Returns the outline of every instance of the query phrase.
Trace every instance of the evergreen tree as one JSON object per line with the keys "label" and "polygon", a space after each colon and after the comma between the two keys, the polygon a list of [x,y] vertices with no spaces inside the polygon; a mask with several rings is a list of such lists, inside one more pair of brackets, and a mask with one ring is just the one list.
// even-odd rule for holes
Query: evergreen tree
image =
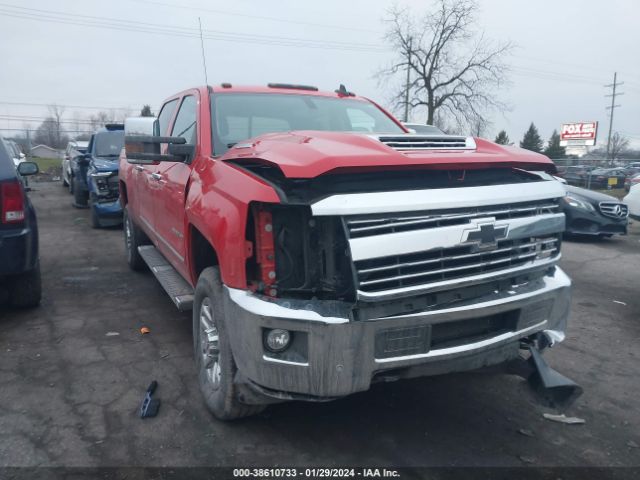
{"label": "evergreen tree", "polygon": [[510,141],[510,140],[505,130],[501,130],[496,137],[494,141],[498,144],[505,145],[509,145]]}
{"label": "evergreen tree", "polygon": [[153,117],[153,113],[152,113],[150,105],[144,105],[141,110],[140,115],[142,117]]}
{"label": "evergreen tree", "polygon": [[566,156],[566,151],[565,147],[560,146],[560,136],[556,130],[554,130],[548,142],[546,149],[544,150],[544,154],[550,158],[562,158]]}
{"label": "evergreen tree", "polygon": [[536,127],[533,122],[532,122],[529,128],[525,134],[522,141],[520,143],[520,147],[526,149],[539,153],[542,152],[543,145],[543,141],[540,136]]}

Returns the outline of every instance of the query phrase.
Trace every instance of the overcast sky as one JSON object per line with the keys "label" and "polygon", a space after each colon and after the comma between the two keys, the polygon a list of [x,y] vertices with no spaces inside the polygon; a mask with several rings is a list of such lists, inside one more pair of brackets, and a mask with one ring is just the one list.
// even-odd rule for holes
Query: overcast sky
{"label": "overcast sky", "polygon": [[[98,112],[79,106],[107,108],[129,107],[136,112],[147,102],[156,110],[165,97],[185,88],[204,83],[200,42],[197,36],[198,15],[202,20],[209,83],[262,84],[280,82],[311,84],[331,91],[343,82],[350,90],[387,104],[391,94],[374,79],[375,72],[394,57],[383,42],[385,12],[393,2],[385,0],[325,0],[318,2],[287,0],[188,0],[55,0],[0,0],[0,128],[22,128],[28,123],[34,129],[47,111],[45,104],[66,105],[65,119]],[[505,128],[512,141],[519,141],[532,120],[546,140],[564,121],[600,121],[599,141],[605,141],[608,125],[606,89],[616,70],[625,95],[619,98],[620,108],[616,109],[614,128],[632,139],[640,147],[640,28],[640,2],[633,0],[516,0],[482,0],[476,26],[497,41],[513,41],[518,47],[507,62],[513,67],[510,86],[499,95],[513,107],[508,113],[493,115],[488,137]],[[409,5],[418,15],[434,4],[427,0],[404,0],[396,3]]]}

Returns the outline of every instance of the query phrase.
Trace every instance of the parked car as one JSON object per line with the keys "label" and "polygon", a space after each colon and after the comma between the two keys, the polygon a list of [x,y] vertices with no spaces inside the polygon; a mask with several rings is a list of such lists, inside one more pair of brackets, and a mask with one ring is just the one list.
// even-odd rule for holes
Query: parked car
{"label": "parked car", "polygon": [[4,144],[5,148],[12,159],[16,168],[21,162],[25,161],[25,156],[22,152],[20,148],[15,141],[7,139],[0,139]]}
{"label": "parked car", "polygon": [[445,133],[437,127],[432,125],[427,124],[413,123],[403,122],[403,125],[413,133],[424,135],[442,135]]}
{"label": "parked car", "polygon": [[618,234],[622,235],[627,233],[628,218],[628,208],[626,204],[611,196],[574,186],[565,185],[566,194],[561,203],[562,209],[566,216],[566,233],[576,235],[595,235],[603,237],[610,237]]}
{"label": "parked car", "polygon": [[581,186],[586,186],[589,172],[595,169],[595,167],[590,165],[577,165],[575,166],[567,166],[560,176],[561,176],[566,180],[568,184],[572,185]]}
{"label": "parked car", "polygon": [[627,173],[624,168],[598,168],[591,171],[591,178],[587,180],[587,184],[593,189],[623,188]]}
{"label": "parked car", "polygon": [[[372,102],[341,89],[333,93],[306,86],[271,84],[265,87],[222,86],[193,88],[167,98],[157,118],[127,118],[125,151],[120,162],[121,202],[124,208],[124,237],[128,263],[134,271],[149,267],[179,309],[192,311],[195,358],[201,392],[208,407],[221,420],[256,414],[270,403],[289,400],[326,401],[369,389],[373,382],[468,370],[518,360],[520,347],[528,350],[543,385],[549,385],[540,350],[563,339],[570,303],[570,280],[558,266],[565,217],[558,204],[565,193],[563,185],[539,171],[555,172],[555,165],[544,155],[465,136],[408,134],[400,122]],[[580,390],[567,381],[557,391],[575,399]]]}
{"label": "parked car", "polygon": [[62,171],[61,178],[64,187],[69,187],[70,193],[73,191],[71,187],[72,169],[71,167],[72,163],[72,159],[79,155],[87,153],[88,141],[83,141],[73,140],[68,142],[62,161]]}
{"label": "parked car", "polygon": [[118,178],[119,162],[119,156],[124,144],[124,126],[120,124],[109,124],[92,135],[89,141],[86,152],[73,158],[71,162],[72,177],[71,181],[74,198],[74,205],[78,208],[90,207],[92,224],[94,228],[117,225],[122,224],[122,210],[119,200],[119,182]]}
{"label": "parked car", "polygon": [[625,180],[624,187],[627,192],[629,192],[632,186],[637,184],[640,183],[640,172],[639,174],[631,175],[626,177]]}
{"label": "parked car", "polygon": [[8,298],[9,304],[18,307],[31,307],[39,304],[41,297],[41,286],[38,251],[38,231],[35,211],[27,195],[21,178],[38,172],[38,167],[36,163],[23,161],[16,167],[11,156],[4,143],[0,141],[0,297]]}
{"label": "parked car", "polygon": [[623,198],[623,202],[628,205],[629,211],[629,216],[635,220],[640,221],[640,182],[632,186],[628,194]]}

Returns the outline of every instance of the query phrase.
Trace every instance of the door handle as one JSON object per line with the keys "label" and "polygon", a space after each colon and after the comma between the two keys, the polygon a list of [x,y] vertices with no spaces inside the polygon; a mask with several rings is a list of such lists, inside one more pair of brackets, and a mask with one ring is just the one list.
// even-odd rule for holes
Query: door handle
{"label": "door handle", "polygon": [[142,166],[140,165],[136,165],[134,166],[135,170],[139,171],[143,171],[146,169]]}
{"label": "door handle", "polygon": [[158,181],[162,180],[163,176],[161,174],[157,173],[152,173],[151,175],[154,179]]}

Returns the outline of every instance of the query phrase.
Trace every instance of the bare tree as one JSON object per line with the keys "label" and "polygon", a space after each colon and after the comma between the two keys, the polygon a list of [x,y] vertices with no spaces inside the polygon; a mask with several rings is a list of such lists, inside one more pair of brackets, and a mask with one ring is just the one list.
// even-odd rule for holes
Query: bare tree
{"label": "bare tree", "polygon": [[52,116],[48,116],[38,127],[35,132],[34,139],[35,144],[42,144],[47,145],[53,148],[63,148],[68,140],[68,136],[61,131],[60,126],[60,121]]}
{"label": "bare tree", "polygon": [[96,115],[92,115],[89,120],[91,125],[91,129],[94,131],[101,127],[105,127],[105,124],[109,123],[110,116],[107,112],[103,111],[99,111]]}
{"label": "bare tree", "polygon": [[616,132],[612,135],[609,150],[610,159],[611,163],[622,153],[628,149],[629,144],[629,140],[618,132]]}
{"label": "bare tree", "polygon": [[378,79],[384,81],[406,75],[392,100],[395,107],[415,108],[420,107],[426,110],[426,123],[433,124],[436,118],[449,117],[461,127],[488,126],[484,116],[490,110],[506,111],[507,105],[500,101],[497,94],[507,81],[508,70],[503,61],[513,47],[510,42],[497,44],[486,39],[483,33],[474,30],[478,7],[475,0],[436,0],[436,6],[420,18],[406,8],[393,7],[389,12],[389,29],[385,38],[399,56],[392,64],[378,72]]}
{"label": "bare tree", "polygon": [[48,105],[49,114],[49,118],[53,120],[53,130],[55,137],[53,142],[49,144],[55,147],[53,148],[61,148],[63,143],[62,138],[63,134],[62,130],[62,118],[65,111],[65,108],[56,104]]}

